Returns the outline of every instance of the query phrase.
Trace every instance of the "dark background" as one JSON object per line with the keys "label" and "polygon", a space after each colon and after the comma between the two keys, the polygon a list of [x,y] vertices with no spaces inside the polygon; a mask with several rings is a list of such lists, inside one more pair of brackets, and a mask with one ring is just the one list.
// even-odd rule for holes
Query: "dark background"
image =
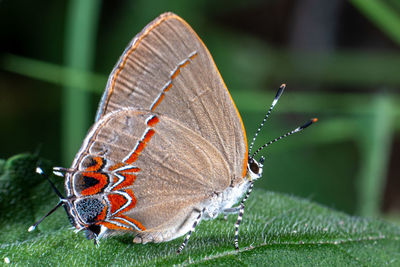
{"label": "dark background", "polygon": [[380,216],[400,222],[400,160],[400,141],[399,130],[400,104],[398,91],[400,83],[400,1],[357,0],[249,1],[170,1],[156,0],[120,1],[80,0],[65,1],[4,1],[0,2],[1,49],[0,54],[0,157],[5,158],[24,152],[37,153],[53,161],[55,165],[69,166],[94,118],[95,112],[108,75],[127,44],[146,24],[165,11],[172,11],[184,18],[196,31],[208,47],[241,113],[250,141],[281,83],[287,83],[288,87],[258,139],[256,147],[298,126],[310,118],[319,117],[319,123],[301,133],[273,145],[264,151],[266,159],[263,178],[256,183],[256,187],[305,197],[351,214],[370,216]]}

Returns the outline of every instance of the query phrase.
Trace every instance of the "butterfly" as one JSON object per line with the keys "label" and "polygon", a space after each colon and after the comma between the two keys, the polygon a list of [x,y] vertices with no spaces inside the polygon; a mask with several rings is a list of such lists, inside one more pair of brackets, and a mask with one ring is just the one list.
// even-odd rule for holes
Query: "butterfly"
{"label": "butterfly", "polygon": [[[285,85],[281,86],[268,112],[248,148],[245,129],[239,113],[224,83],[208,50],[196,33],[183,19],[172,13],[164,13],[149,24],[132,40],[120,58],[109,77],[105,91],[99,105],[95,123],[87,135],[70,168],[54,168],[55,174],[65,177],[65,197],[50,183],[60,198],[60,203],[28,230],[33,230],[47,216],[58,207],[64,206],[71,222],[77,231],[85,231],[88,239],[98,240],[103,237],[126,232],[134,232],[134,243],[162,242],[175,239],[186,234],[184,241],[177,252],[181,252],[186,245],[192,233],[202,219],[215,219],[220,214],[238,213],[234,244],[238,250],[238,234],[244,211],[244,203],[251,193],[254,181],[261,177],[265,158],[255,159],[259,151],[277,140],[304,129],[317,120],[313,119],[302,126],[262,146],[252,154],[250,153],[257,135],[284,90]],[[39,174],[44,172],[38,167]]]}

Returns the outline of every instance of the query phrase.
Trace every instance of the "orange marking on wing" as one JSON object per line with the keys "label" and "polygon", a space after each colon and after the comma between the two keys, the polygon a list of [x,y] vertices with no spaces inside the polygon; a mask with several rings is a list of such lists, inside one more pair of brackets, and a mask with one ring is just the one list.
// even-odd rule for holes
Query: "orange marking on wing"
{"label": "orange marking on wing", "polygon": [[180,66],[180,68],[182,68],[189,64],[190,62],[188,59],[185,63]]}
{"label": "orange marking on wing", "polygon": [[87,169],[86,167],[86,171],[90,172],[91,171],[95,171],[93,172],[100,170],[103,164],[103,159],[100,157],[94,157],[92,158],[95,162],[95,164],[90,166]]}
{"label": "orange marking on wing", "polygon": [[[243,168],[242,175],[244,178],[247,174],[247,170],[248,158],[247,147],[247,143],[246,144],[246,152],[244,156],[243,164]],[[246,141],[247,142],[247,138]]]}
{"label": "orange marking on wing", "polygon": [[119,171],[119,173],[127,173],[136,172],[140,172],[140,168],[134,167],[133,167]]}
{"label": "orange marking on wing", "polygon": [[102,225],[108,228],[108,229],[119,230],[132,230],[128,227],[119,226],[109,222],[101,222],[97,224]]}
{"label": "orange marking on wing", "polygon": [[114,188],[111,190],[114,191],[130,186],[132,186],[136,178],[136,175],[126,173],[126,174],[119,173],[125,178],[124,181]]}
{"label": "orange marking on wing", "polygon": [[151,129],[149,129],[145,136],[143,140],[145,144],[147,144],[155,133],[155,130]]}
{"label": "orange marking on wing", "polygon": [[110,167],[109,168],[110,171],[112,171],[121,167],[125,166],[127,165],[123,162],[120,162]]}
{"label": "orange marking on wing", "polygon": [[138,155],[135,150],[134,154],[133,152],[127,161],[126,159],[126,163],[130,164],[134,162],[138,159]]}
{"label": "orange marking on wing", "polygon": [[135,151],[138,155],[139,154],[142,152],[146,145],[145,142],[140,141],[139,145],[138,146]]}
{"label": "orange marking on wing", "polygon": [[105,207],[102,211],[96,218],[97,221],[103,221],[106,217],[107,213],[107,209],[109,208]]}
{"label": "orange marking on wing", "polygon": [[108,180],[106,175],[99,172],[83,172],[82,175],[85,176],[93,178],[99,181],[97,184],[81,191],[81,194],[86,196],[91,195],[97,194],[99,192],[108,184]]}
{"label": "orange marking on wing", "polygon": [[[143,149],[145,148],[147,144],[156,132],[152,129],[149,129],[146,133],[142,140],[139,141],[139,143],[136,148],[126,161],[124,163],[131,164],[136,161],[139,157],[140,153],[142,153]],[[157,117],[157,116],[152,117],[147,123],[148,126],[152,127],[158,123],[160,121]]]}
{"label": "orange marking on wing", "polygon": [[166,92],[170,90],[172,88],[173,84],[171,82],[164,90],[164,92]]}
{"label": "orange marking on wing", "polygon": [[128,160],[124,161],[128,164],[130,164],[134,162],[138,159],[139,155],[142,151],[144,148],[146,144],[144,142],[140,141],[139,142],[139,143],[135,150],[131,155]]}
{"label": "orange marking on wing", "polygon": [[131,227],[126,221],[122,220],[122,218],[127,220],[132,223],[141,230],[143,231],[147,229],[138,221],[122,215],[123,216],[118,216],[121,218],[116,218],[112,219],[112,221],[117,222],[121,224],[127,225],[131,231]]}
{"label": "orange marking on wing", "polygon": [[183,64],[179,65],[178,66],[174,73],[172,74],[170,78],[169,85],[165,88],[164,88],[156,102],[152,105],[151,109],[153,112],[156,108],[162,101],[165,95],[165,92],[169,91],[172,87],[173,86],[172,81],[173,80],[180,74],[181,68],[183,68],[186,66],[190,63],[189,59],[191,60],[195,58],[197,55],[197,53],[196,53],[188,58]]}
{"label": "orange marking on wing", "polygon": [[191,60],[195,58],[196,56],[197,58],[198,53],[196,53],[189,57]]}
{"label": "orange marking on wing", "polygon": [[154,127],[159,121],[158,117],[156,116],[155,116],[147,122],[147,125],[151,127]]}
{"label": "orange marking on wing", "polygon": [[151,109],[153,111],[154,111],[156,107],[160,104],[163,99],[165,95],[162,93],[156,102],[157,103],[154,103]]}
{"label": "orange marking on wing", "polygon": [[[128,199],[124,196],[120,194],[109,194],[107,197],[110,202],[111,206],[111,212],[112,214],[116,212],[117,211],[128,202]],[[115,216],[119,215],[135,207],[137,202],[136,198],[132,190],[131,189],[127,189],[123,191],[128,194],[131,198],[132,200],[130,204],[122,210],[119,211]]]}
{"label": "orange marking on wing", "polygon": [[128,200],[122,195],[118,194],[109,194],[107,197],[110,202],[111,206],[111,212],[112,214],[116,212],[118,210],[125,204],[126,204]]}
{"label": "orange marking on wing", "polygon": [[134,224],[143,231],[147,229],[138,221],[125,215],[119,215],[119,217],[123,218],[133,223]]}
{"label": "orange marking on wing", "polygon": [[130,189],[126,189],[125,192],[129,194],[129,195],[132,199],[132,200],[131,204],[124,209],[117,214],[120,214],[129,210],[135,207],[137,202],[137,200],[132,190]]}
{"label": "orange marking on wing", "polygon": [[136,50],[138,46],[141,42],[152,30],[165,21],[170,18],[173,17],[183,20],[173,14],[166,14],[166,15],[159,18],[159,20],[150,25],[146,27],[144,32],[138,38],[135,42],[133,46],[126,52],[113,77],[111,83],[110,88],[107,94],[106,102],[104,106],[103,111],[106,110],[107,107],[110,100],[110,97],[113,93],[115,87],[116,81],[117,80],[119,75],[124,68],[131,54]]}
{"label": "orange marking on wing", "polygon": [[183,66],[179,66],[176,71],[172,74],[171,78],[172,80],[176,78],[179,74],[180,72],[180,68]]}

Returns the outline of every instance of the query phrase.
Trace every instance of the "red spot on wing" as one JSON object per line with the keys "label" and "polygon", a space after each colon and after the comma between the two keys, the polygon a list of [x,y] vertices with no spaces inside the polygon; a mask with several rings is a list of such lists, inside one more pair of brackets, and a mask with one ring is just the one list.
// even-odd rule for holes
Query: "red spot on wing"
{"label": "red spot on wing", "polygon": [[[81,194],[85,196],[97,194],[98,193],[105,188],[108,184],[108,179],[107,175],[104,174],[99,172],[83,172],[82,175],[85,176],[93,178],[99,181],[97,184],[81,191]],[[88,170],[90,168],[89,166]]]}
{"label": "red spot on wing", "polygon": [[132,186],[136,178],[136,175],[131,174],[127,173],[124,174],[120,173],[124,178],[123,183],[122,181],[119,185],[112,189],[114,191],[125,188],[125,187]]}
{"label": "red spot on wing", "polygon": [[156,102],[152,105],[151,109],[153,112],[156,108],[162,101],[165,95],[164,96],[164,92],[162,92]]}
{"label": "red spot on wing", "polygon": [[119,217],[123,218],[129,221],[134,224],[140,229],[143,231],[147,229],[138,221],[125,215],[119,215]]}
{"label": "red spot on wing", "polygon": [[191,56],[190,57],[191,60],[195,58],[198,54],[196,53]]}
{"label": "red spot on wing", "polygon": [[189,63],[188,59],[185,63],[180,66],[180,68],[182,68],[189,64]]}
{"label": "red spot on wing", "polygon": [[131,155],[125,162],[128,164],[130,164],[136,161],[137,160],[139,155],[144,148],[145,144],[140,141],[139,142],[139,143],[137,147],[133,153]]}
{"label": "red spot on wing", "polygon": [[127,211],[135,207],[137,202],[136,198],[132,190],[130,189],[126,189],[125,192],[131,197],[132,201],[130,205],[124,209],[119,212],[119,214]]}
{"label": "red spot on wing", "polygon": [[154,127],[159,121],[158,117],[157,116],[153,116],[149,121],[148,119],[147,125],[151,127]]}
{"label": "red spot on wing", "polygon": [[171,82],[164,90],[164,92],[166,92],[170,90],[173,85]]}
{"label": "red spot on wing", "polygon": [[[123,207],[129,200],[124,195],[114,193],[116,194],[109,194],[107,197],[110,203],[111,207],[111,214],[113,214]],[[129,195],[131,199],[131,203],[126,207],[122,210],[119,211],[115,216],[119,215],[135,207],[137,201],[135,196],[132,190],[128,189],[127,189],[123,191],[125,192]]]}
{"label": "red spot on wing", "polygon": [[126,226],[125,228],[125,226],[121,226],[108,222],[101,222],[97,224],[102,225],[108,228],[108,229],[119,230],[130,230],[130,227]]}
{"label": "red spot on wing", "polygon": [[[97,224],[102,225],[108,228],[108,229],[119,230],[131,230],[132,228],[133,227],[123,220],[118,218],[113,218],[115,219],[110,220],[110,222],[101,222]],[[118,216],[130,222],[139,228],[139,229],[143,231],[147,229],[138,221],[129,217],[122,215],[123,216]],[[120,224],[115,224],[118,223]]]}
{"label": "red spot on wing", "polygon": [[118,168],[126,166],[127,165],[123,162],[120,162],[114,165],[109,167],[109,170],[112,171],[118,169]]}
{"label": "red spot on wing", "polygon": [[181,69],[187,66],[190,62],[190,60],[192,60],[199,54],[195,53],[187,59],[186,59],[184,63],[180,64],[174,72],[170,77],[169,85],[163,89],[159,96],[153,104],[152,104],[151,109],[153,112],[162,101],[165,96],[165,92],[169,91],[173,85],[172,82],[180,73]]}
{"label": "red spot on wing", "polygon": [[144,142],[145,143],[147,144],[155,133],[155,130],[151,129],[149,129],[145,135],[144,140],[143,138]]}
{"label": "red spot on wing", "polygon": [[130,164],[131,164],[137,160],[140,154],[144,149],[149,141],[150,141],[151,137],[155,134],[155,130],[151,129],[149,129],[146,133],[143,139],[139,141],[139,143],[136,148],[135,150],[125,162],[125,163]]}
{"label": "red spot on wing", "polygon": [[136,167],[132,167],[130,168],[129,168],[119,171],[119,173],[127,173],[136,172],[140,172],[140,168]]}
{"label": "red spot on wing", "polygon": [[92,158],[94,161],[96,163],[86,168],[86,171],[90,172],[91,171],[99,171],[102,167],[104,163],[102,158],[100,157],[94,157]]}
{"label": "red spot on wing", "polygon": [[172,74],[171,79],[174,79],[179,75],[180,71],[180,70],[183,65],[181,66],[179,66],[176,71]]}
{"label": "red spot on wing", "polygon": [[105,219],[107,215],[107,213],[108,207],[106,206],[102,211],[96,218],[97,221],[101,221],[105,220]]}
{"label": "red spot on wing", "polygon": [[[122,210],[121,210],[106,221],[101,221],[96,224],[102,225],[110,229],[119,230],[132,230],[132,224],[138,228],[143,231],[147,229],[138,221],[123,214],[125,212],[133,208],[136,204],[136,198],[134,195],[132,190],[128,189],[124,191],[130,196],[131,200],[131,204]],[[108,194],[108,199],[111,204],[111,213],[115,213],[124,205],[129,201],[126,197],[120,194]],[[106,217],[107,208],[106,207],[98,217],[98,219],[104,220]]]}
{"label": "red spot on wing", "polygon": [[124,205],[127,203],[128,199],[124,198],[126,197],[120,194],[110,194],[107,196],[111,206],[111,212],[112,214],[116,212],[118,210]]}

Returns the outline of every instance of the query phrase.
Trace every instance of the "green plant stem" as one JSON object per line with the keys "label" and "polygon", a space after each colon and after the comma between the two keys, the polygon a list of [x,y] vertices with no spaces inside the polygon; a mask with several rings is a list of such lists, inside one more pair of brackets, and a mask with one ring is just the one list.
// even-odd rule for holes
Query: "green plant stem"
{"label": "green plant stem", "polygon": [[375,0],[351,0],[354,6],[358,8],[364,15],[377,25],[379,29],[386,33],[388,37],[398,44],[400,44],[400,17],[396,11],[388,5],[385,1]]}
{"label": "green plant stem", "polygon": [[380,209],[386,177],[387,168],[391,144],[391,138],[394,131],[393,123],[391,98],[386,95],[377,95],[371,109],[375,111],[371,120],[364,125],[360,132],[361,137],[360,142],[361,159],[362,158],[361,164],[358,191],[358,213],[363,216],[378,216]]}
{"label": "green plant stem", "polygon": [[[74,0],[69,1],[66,27],[65,44],[65,57],[66,65],[77,70],[88,71],[91,69],[94,62],[95,49],[95,38],[97,30],[98,19],[101,3],[99,0],[88,0],[86,1]],[[89,103],[88,93],[73,87],[65,87],[63,91],[62,140],[62,156],[63,164],[68,165],[77,151],[84,136],[88,128],[90,119],[89,118],[92,108]],[[77,83],[84,85],[85,88],[89,86],[87,76],[82,76],[70,75],[69,71],[66,74],[66,80],[73,80]]]}

